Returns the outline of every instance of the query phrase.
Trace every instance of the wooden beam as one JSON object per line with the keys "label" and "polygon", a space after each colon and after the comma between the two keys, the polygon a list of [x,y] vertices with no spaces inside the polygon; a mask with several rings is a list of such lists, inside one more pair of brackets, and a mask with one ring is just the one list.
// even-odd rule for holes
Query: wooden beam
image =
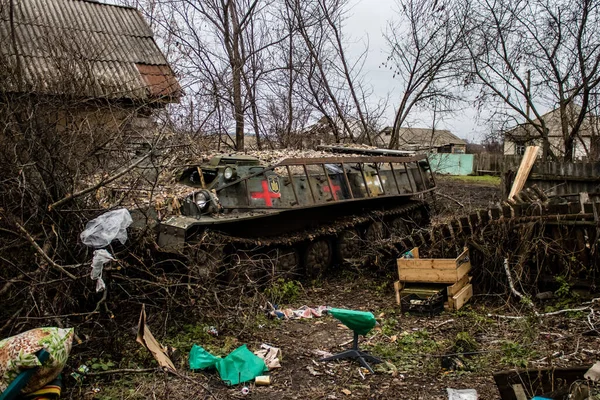
{"label": "wooden beam", "polygon": [[538,146],[528,146],[526,150],[518,171],[509,194],[508,199],[512,200],[514,196],[522,190],[533,166],[537,157],[540,147]]}

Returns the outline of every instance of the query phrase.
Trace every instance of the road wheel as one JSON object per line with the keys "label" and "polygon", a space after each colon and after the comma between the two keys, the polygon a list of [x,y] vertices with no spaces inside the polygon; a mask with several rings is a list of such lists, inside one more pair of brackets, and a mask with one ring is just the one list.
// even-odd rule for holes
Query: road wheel
{"label": "road wheel", "polygon": [[336,247],[337,255],[340,261],[349,260],[357,258],[360,254],[360,250],[362,243],[360,236],[355,229],[347,229],[339,233],[336,241],[337,245]]}
{"label": "road wheel", "polygon": [[298,251],[293,248],[282,247],[273,249],[269,254],[272,261],[273,268],[270,274],[273,280],[275,280],[279,278],[290,279],[296,278],[298,274],[300,261]]}
{"label": "road wheel", "polygon": [[365,240],[368,244],[376,242],[382,240],[386,237],[385,230],[383,223],[378,221],[375,221],[368,225],[365,231]]}
{"label": "road wheel", "polygon": [[304,263],[306,274],[308,278],[315,278],[318,276],[323,274],[329,267],[332,261],[332,249],[329,240],[321,239],[309,243],[305,251]]}
{"label": "road wheel", "polygon": [[404,237],[409,235],[410,234],[410,230],[405,220],[401,217],[397,217],[393,219],[392,219],[389,225],[389,228],[392,234],[398,237]]}

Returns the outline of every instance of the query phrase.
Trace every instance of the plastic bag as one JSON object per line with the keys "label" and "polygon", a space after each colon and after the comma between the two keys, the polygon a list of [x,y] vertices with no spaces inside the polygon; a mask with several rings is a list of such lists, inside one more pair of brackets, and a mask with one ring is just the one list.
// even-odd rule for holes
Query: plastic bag
{"label": "plastic bag", "polygon": [[91,247],[100,248],[107,246],[116,238],[123,244],[127,241],[127,233],[126,228],[132,223],[132,219],[128,210],[124,208],[107,212],[88,222],[85,229],[80,235],[81,241],[86,245]]}
{"label": "plastic bag", "polygon": [[264,360],[254,354],[244,345],[240,346],[224,358],[217,357],[209,353],[200,346],[194,345],[191,351],[189,360],[191,369],[203,369],[215,367],[218,372],[221,379],[228,385],[234,385],[253,380],[268,370]]}
{"label": "plastic bag", "polygon": [[102,273],[104,264],[115,260],[109,252],[104,249],[99,250],[95,250],[91,265],[92,267],[91,275],[91,279],[96,280],[96,292],[99,292],[105,289],[105,284],[102,278]]}
{"label": "plastic bag", "polygon": [[455,389],[447,388],[448,399],[451,400],[478,400],[478,395],[476,390],[474,389]]}

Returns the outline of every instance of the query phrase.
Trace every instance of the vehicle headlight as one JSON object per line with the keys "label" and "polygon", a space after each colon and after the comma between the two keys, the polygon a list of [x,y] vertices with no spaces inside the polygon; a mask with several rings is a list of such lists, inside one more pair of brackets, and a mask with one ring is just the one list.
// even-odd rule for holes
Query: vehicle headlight
{"label": "vehicle headlight", "polygon": [[210,200],[210,198],[208,194],[204,192],[200,192],[195,194],[195,196],[194,200],[199,209],[202,210],[204,209]]}
{"label": "vehicle headlight", "polygon": [[224,171],[224,177],[226,180],[230,180],[235,177],[235,172],[233,168],[231,167],[226,167]]}

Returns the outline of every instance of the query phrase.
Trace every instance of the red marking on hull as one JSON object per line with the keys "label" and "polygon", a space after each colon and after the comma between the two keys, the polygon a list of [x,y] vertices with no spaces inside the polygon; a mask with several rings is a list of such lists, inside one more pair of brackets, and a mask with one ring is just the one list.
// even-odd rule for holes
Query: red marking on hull
{"label": "red marking on hull", "polygon": [[281,198],[281,194],[279,193],[274,193],[269,190],[267,181],[262,181],[262,187],[263,191],[261,192],[251,192],[251,195],[252,199],[264,199],[266,206],[270,207],[274,206],[273,205],[272,199],[277,198]]}
{"label": "red marking on hull", "polygon": [[338,200],[337,192],[341,191],[341,187],[332,183],[331,186],[331,188],[330,187],[329,185],[324,185],[323,187],[323,191],[327,193],[330,193],[332,187],[333,191],[333,196],[334,200]]}

